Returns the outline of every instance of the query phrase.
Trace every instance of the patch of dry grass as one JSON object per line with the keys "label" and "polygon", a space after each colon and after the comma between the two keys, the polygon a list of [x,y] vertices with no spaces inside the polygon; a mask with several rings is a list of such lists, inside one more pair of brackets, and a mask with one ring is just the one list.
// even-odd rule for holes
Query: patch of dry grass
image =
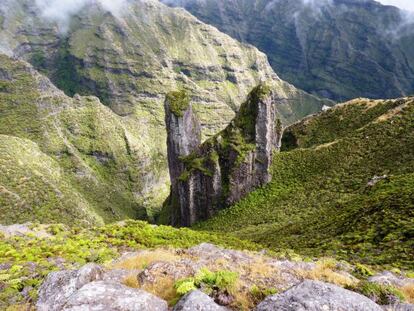
{"label": "patch of dry grass", "polygon": [[[174,250],[166,249],[159,249],[155,250],[145,250],[134,256],[129,257],[121,261],[119,261],[111,265],[112,270],[113,269],[140,270],[145,268],[155,262],[174,262],[180,260],[181,258]],[[170,277],[164,275],[160,275],[156,277],[154,282],[141,285],[138,280],[137,273],[132,273],[123,280],[123,282],[126,286],[134,288],[139,288],[155,295],[167,301],[170,305],[175,303],[178,297],[174,285],[174,280]]]}
{"label": "patch of dry grass", "polygon": [[140,288],[140,285],[138,281],[137,274],[131,273],[133,274],[131,274],[124,278],[123,283],[125,285],[129,287],[136,288]]}
{"label": "patch of dry grass", "polygon": [[306,279],[317,280],[335,284],[342,287],[355,285],[357,281],[352,277],[342,273],[338,272],[336,267],[337,263],[335,260],[328,258],[321,260],[317,262],[315,268],[311,270],[298,270],[297,272],[298,276],[300,276]]}
{"label": "patch of dry grass", "polygon": [[411,284],[405,285],[405,286],[401,288],[401,292],[402,292],[405,298],[408,303],[414,303],[414,285],[412,282]]}
{"label": "patch of dry grass", "polygon": [[114,263],[112,266],[113,269],[119,269],[134,270],[145,269],[149,265],[154,262],[162,261],[163,262],[173,262],[178,260],[181,258],[173,250],[163,249],[158,249],[156,250],[146,250],[141,252],[135,256],[129,257],[124,260]]}
{"label": "patch of dry grass", "polygon": [[155,282],[146,284],[140,288],[155,295],[163,299],[168,302],[169,305],[173,305],[177,300],[178,296],[176,290],[174,286],[175,282],[173,278],[166,276],[160,275],[160,276],[156,278]]}

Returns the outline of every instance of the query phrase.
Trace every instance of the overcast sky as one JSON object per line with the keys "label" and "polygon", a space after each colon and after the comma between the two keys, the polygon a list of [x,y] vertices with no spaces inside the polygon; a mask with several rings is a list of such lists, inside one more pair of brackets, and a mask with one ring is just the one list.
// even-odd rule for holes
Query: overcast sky
{"label": "overcast sky", "polygon": [[376,0],[384,4],[387,4],[396,6],[406,10],[413,11],[414,11],[414,0]]}

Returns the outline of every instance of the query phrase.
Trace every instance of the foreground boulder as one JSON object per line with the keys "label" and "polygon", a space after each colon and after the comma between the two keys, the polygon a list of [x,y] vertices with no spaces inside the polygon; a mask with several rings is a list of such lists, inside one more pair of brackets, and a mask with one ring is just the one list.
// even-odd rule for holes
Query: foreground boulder
{"label": "foreground boulder", "polygon": [[318,281],[314,281],[306,280],[300,284],[280,294],[273,295],[267,298],[257,306],[256,311],[350,311],[382,311],[383,309],[378,305],[366,297],[334,285],[325,283]]}
{"label": "foreground boulder", "polygon": [[87,311],[109,311],[113,310],[120,311],[167,311],[168,309],[167,303],[161,299],[147,292],[127,287],[119,283],[104,281],[95,281],[84,286],[70,297],[63,309],[63,311],[76,311],[80,310]]}
{"label": "foreground boulder", "polygon": [[36,306],[38,311],[56,311],[61,310],[67,300],[72,294],[85,285],[91,282],[103,279],[104,272],[102,268],[95,264],[88,264],[77,270],[66,270],[50,273],[40,288],[38,301]]}
{"label": "foreground boulder", "polygon": [[36,307],[38,311],[73,311],[77,310],[88,311],[113,311],[164,311],[168,310],[167,302],[153,295],[141,290],[130,288],[116,281],[107,280],[106,273],[103,268],[95,264],[88,264],[78,270],[67,270],[50,273],[39,290],[39,298]]}
{"label": "foreground boulder", "polygon": [[195,311],[193,310],[202,311],[228,311],[230,310],[215,303],[213,299],[204,293],[198,290],[194,290],[183,297],[177,304],[172,311]]}

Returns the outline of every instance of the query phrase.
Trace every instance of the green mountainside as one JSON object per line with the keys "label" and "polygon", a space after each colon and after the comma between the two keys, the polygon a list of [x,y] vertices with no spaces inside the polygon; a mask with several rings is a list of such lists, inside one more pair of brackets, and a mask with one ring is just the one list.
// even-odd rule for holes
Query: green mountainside
{"label": "green mountainside", "polygon": [[52,222],[83,225],[100,224],[109,221],[126,218],[146,217],[146,213],[136,196],[142,188],[142,181],[145,177],[139,167],[141,159],[150,156],[150,150],[141,140],[141,133],[107,108],[95,97],[80,97],[70,98],[52,85],[48,79],[38,74],[31,66],[24,62],[13,60],[6,56],[0,55],[0,156],[0,223],[5,224],[19,223],[27,221]]}
{"label": "green mountainside", "polygon": [[[322,100],[310,95],[279,79],[270,66],[265,55],[252,46],[241,44],[213,27],[201,22],[182,9],[172,9],[154,0],[141,0],[128,3],[122,15],[114,15],[95,2],[90,2],[78,12],[70,16],[68,29],[64,32],[54,21],[44,17],[34,2],[27,0],[8,0],[0,5],[0,35],[1,49],[29,62],[68,95],[96,96],[117,115],[112,117],[119,121],[118,127],[127,127],[141,145],[132,164],[128,163],[126,171],[133,165],[138,172],[120,182],[126,186],[133,179],[129,191],[134,197],[122,198],[127,201],[126,205],[139,205],[150,211],[156,209],[168,194],[168,178],[166,158],[166,138],[163,103],[165,94],[172,90],[183,88],[191,94],[197,114],[201,121],[205,138],[219,131],[228,124],[249,91],[261,81],[271,80],[276,84],[281,101],[280,111],[287,125],[307,115],[320,111],[324,104],[333,105],[330,101]],[[0,134],[12,134],[17,128],[9,126],[9,133],[0,131]],[[103,126],[97,120],[95,126]]]}
{"label": "green mountainside", "polygon": [[358,99],[335,107],[315,117],[306,119],[288,128],[283,136],[282,151],[274,157],[272,183],[252,193],[239,203],[210,220],[195,227],[231,234],[276,248],[290,248],[302,254],[312,256],[331,255],[372,264],[390,264],[413,268],[414,206],[414,97],[394,100],[376,100]]}
{"label": "green mountainside", "polygon": [[[413,37],[405,27],[391,41],[381,29],[401,25],[401,11],[369,0],[162,0],[183,7],[221,30],[205,24],[181,8],[171,8],[156,0],[126,0],[122,11],[107,11],[101,0],[66,2],[83,6],[57,22],[44,14],[34,0],[0,0],[0,311],[60,309],[179,310],[184,299],[188,308],[242,310],[294,309],[294,304],[321,310],[328,304],[339,311],[353,304],[373,310],[414,307],[414,95],[414,58]],[[176,228],[164,225],[173,223],[171,206],[184,215],[189,211],[196,216],[181,224],[192,228]],[[281,71],[281,76],[305,89],[308,93],[279,78],[263,53],[251,45],[240,43],[220,30],[267,52],[273,67]],[[357,97],[340,105],[317,96],[339,99]],[[359,95],[396,99],[366,99]],[[149,307],[155,298],[161,307]],[[202,298],[188,299],[194,293]]]}
{"label": "green mountainside", "polygon": [[220,30],[243,42],[248,42],[266,53],[272,66],[281,78],[308,92],[333,99],[340,102],[358,97],[377,98],[394,98],[414,94],[414,43],[413,20],[405,17],[405,13],[395,7],[382,5],[378,2],[371,0],[358,1],[352,0],[314,1],[292,0],[277,1],[267,0],[162,0],[167,4],[183,7],[206,23],[216,26]]}

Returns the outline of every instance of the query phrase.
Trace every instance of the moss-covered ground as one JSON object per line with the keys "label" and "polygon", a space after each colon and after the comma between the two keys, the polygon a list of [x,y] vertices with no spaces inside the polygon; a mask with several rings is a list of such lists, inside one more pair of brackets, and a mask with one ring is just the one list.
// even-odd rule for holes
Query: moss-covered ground
{"label": "moss-covered ground", "polygon": [[[261,243],[272,248],[290,248],[301,254],[312,256],[329,255],[375,265],[387,265],[413,269],[414,247],[414,107],[413,97],[399,100],[381,101],[361,100],[338,106],[314,118],[295,125],[287,131],[285,137],[290,143],[288,150],[275,155],[273,167],[273,181],[268,185],[252,193],[236,205],[222,212],[216,217],[195,227],[234,235],[238,237]],[[375,176],[382,176],[377,183],[370,183]]]}
{"label": "moss-covered ground", "polygon": [[[187,229],[177,229],[166,226],[155,226],[139,221],[126,221],[126,222],[88,229],[77,227],[70,228],[63,225],[50,225],[43,227],[35,224],[31,225],[34,231],[39,228],[48,233],[50,237],[41,237],[33,232],[25,236],[1,237],[0,242],[0,266],[8,269],[0,269],[0,309],[7,306],[24,302],[29,303],[36,299],[37,290],[45,276],[52,271],[68,268],[75,268],[88,262],[103,264],[108,263],[120,256],[123,252],[149,248],[164,247],[185,248],[199,244],[203,242],[208,242],[230,248],[256,250],[260,249],[258,245],[231,237],[226,237],[206,232],[198,232]],[[29,290],[29,298],[26,297]]]}

